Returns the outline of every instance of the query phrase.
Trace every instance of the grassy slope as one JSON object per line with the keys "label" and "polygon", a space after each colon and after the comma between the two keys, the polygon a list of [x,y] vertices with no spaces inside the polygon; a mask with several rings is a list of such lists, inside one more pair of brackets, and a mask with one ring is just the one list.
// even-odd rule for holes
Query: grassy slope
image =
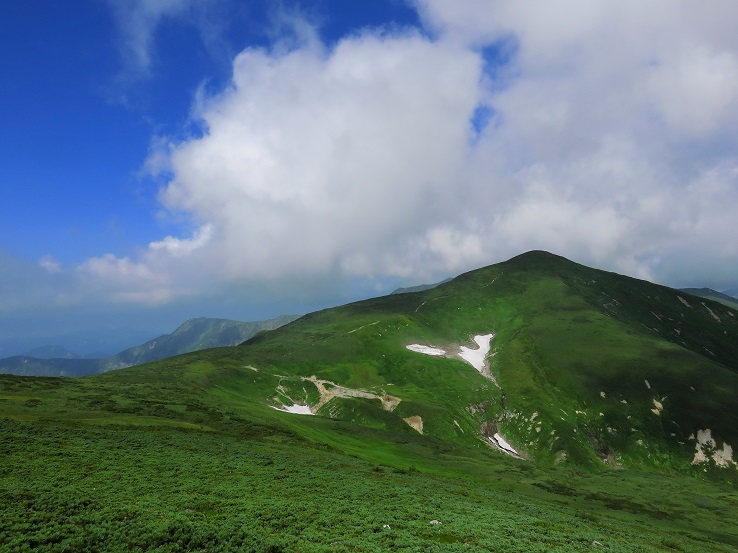
{"label": "grassy slope", "polygon": [[738,510],[733,488],[680,475],[633,471],[586,473],[565,469],[546,469],[484,449],[471,448],[412,433],[379,431],[325,418],[284,414],[255,403],[238,402],[239,386],[212,386],[217,381],[257,378],[250,369],[225,368],[213,357],[194,365],[164,368],[163,376],[176,371],[180,379],[136,378],[137,370],[125,369],[122,379],[109,378],[115,373],[76,380],[1,376],[3,416],[0,426],[4,458],[0,488],[0,549],[22,551],[108,550],[113,551],[383,551],[395,549],[433,551],[591,551],[594,540],[613,551],[732,551],[738,544],[733,524]]}
{"label": "grassy slope", "polygon": [[[543,252],[533,252],[504,263],[468,273],[430,291],[378,298],[312,314],[277,331],[250,340],[243,350],[243,360],[275,375],[314,375],[340,384],[386,392],[403,399],[391,416],[382,412],[378,402],[365,401],[361,413],[346,413],[334,406],[334,415],[386,428],[399,418],[420,415],[429,434],[470,444],[477,441],[480,427],[503,430],[516,446],[540,462],[551,463],[565,454],[578,465],[599,466],[601,459],[633,465],[689,466],[696,449],[689,437],[701,429],[711,429],[716,439],[738,444],[738,408],[734,392],[738,387],[738,318],[733,310],[716,303],[698,301],[671,289],[578,265]],[[430,357],[405,350],[404,345],[418,343],[448,348],[469,343],[472,335],[496,332],[491,363],[501,391],[460,360]],[[285,387],[294,386],[293,400],[299,400],[304,381],[281,381]],[[653,413],[655,399],[664,407],[660,414]],[[314,404],[313,398],[300,398]]]}
{"label": "grassy slope", "polygon": [[[681,435],[704,426],[730,442],[735,431],[735,327],[723,307],[706,302],[723,321],[719,323],[697,302],[687,307],[668,289],[581,267],[547,254],[533,254],[463,276],[431,291],[380,298],[316,313],[238,347],[208,350],[79,380],[0,377],[0,413],[5,460],[0,500],[0,548],[14,550],[96,549],[102,541],[111,549],[302,551],[440,550],[586,551],[595,540],[614,551],[732,551],[738,544],[733,524],[738,508],[731,483],[704,482],[682,472],[654,472],[652,468],[687,467],[695,447]],[[278,397],[317,402],[316,387],[300,379],[314,374],[341,385],[392,394],[403,399],[394,412],[383,411],[378,400],[337,398],[321,410],[342,420],[280,413],[264,405]],[[423,356],[403,348],[413,342],[449,347],[486,332],[496,332],[492,365],[502,391],[460,360]],[[539,462],[513,460],[482,445],[479,427],[502,432]],[[580,471],[604,466],[596,457],[608,454],[633,468],[619,471]],[[423,417],[426,436],[420,436],[401,420],[414,414]],[[661,416],[650,412],[655,395],[665,400]],[[570,463],[551,468],[558,451],[566,451]],[[718,481],[728,473],[705,466]],[[699,355],[701,342],[709,343],[712,354]]]}

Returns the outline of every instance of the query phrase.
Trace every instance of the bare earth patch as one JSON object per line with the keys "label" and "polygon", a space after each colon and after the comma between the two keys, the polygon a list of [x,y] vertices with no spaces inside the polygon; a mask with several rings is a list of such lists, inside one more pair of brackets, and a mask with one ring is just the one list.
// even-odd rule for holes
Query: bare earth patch
{"label": "bare earth patch", "polygon": [[723,449],[717,449],[717,444],[711,433],[710,429],[700,430],[697,433],[695,448],[695,455],[692,464],[697,464],[708,461],[710,458],[719,466],[725,467],[728,466],[735,466],[733,459],[733,447],[723,441]]}
{"label": "bare earth patch", "polygon": [[412,416],[403,419],[405,422],[420,434],[423,434],[423,422],[421,416]]}
{"label": "bare earth patch", "polygon": [[[301,377],[301,380],[313,383],[316,387],[320,395],[320,400],[313,406],[297,403],[288,396],[286,391],[281,384],[276,388],[278,392],[292,401],[292,405],[271,406],[275,409],[286,412],[308,415],[314,415],[317,411],[335,397],[354,398],[378,399],[385,411],[393,411],[401,401],[402,399],[385,393],[378,395],[368,391],[348,388],[338,385],[330,381],[319,379],[314,375],[310,377]],[[277,397],[274,401],[278,401]]]}

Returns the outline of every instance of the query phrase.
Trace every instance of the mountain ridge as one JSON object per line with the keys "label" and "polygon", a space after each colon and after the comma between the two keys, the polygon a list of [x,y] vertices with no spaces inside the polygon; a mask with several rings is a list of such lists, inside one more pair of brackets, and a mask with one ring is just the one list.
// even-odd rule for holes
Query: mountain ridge
{"label": "mountain ridge", "polygon": [[[208,386],[239,389],[239,401],[252,401],[277,409],[318,415],[395,432],[415,432],[471,446],[508,444],[521,456],[549,466],[563,462],[592,469],[603,466],[668,466],[688,471],[702,457],[735,467],[732,457],[720,453],[738,442],[738,339],[738,313],[729,306],[653,283],[581,265],[549,252],[532,251],[493,265],[470,271],[434,288],[416,292],[383,296],[311,313],[271,331],[259,332],[236,347],[194,353],[94,377],[130,380],[153,377],[179,380],[193,367],[207,377]],[[485,335],[490,339],[488,355],[479,353]],[[469,361],[469,355],[482,357],[480,367]]]}
{"label": "mountain ridge", "polygon": [[[309,322],[324,331],[311,330],[307,335],[323,336],[323,340],[347,341],[328,331],[345,313],[363,321],[346,332],[394,330],[375,321],[391,306],[407,326],[409,316],[418,321],[416,343],[441,348],[468,343],[474,335],[494,332],[492,372],[506,365],[512,373],[495,376],[505,392],[489,399],[495,404],[486,421],[478,420],[482,434],[493,434],[502,428],[532,457],[553,462],[564,454],[593,467],[597,457],[619,465],[618,455],[631,458],[627,463],[653,463],[661,449],[681,450],[679,463],[687,467],[699,446],[694,444],[697,431],[710,428],[729,443],[737,443],[735,414],[725,416],[725,406],[736,403],[722,388],[738,389],[738,346],[723,333],[738,334],[735,312],[718,303],[699,299],[674,289],[606,271],[588,268],[547,252],[534,251],[508,261],[462,274],[448,283],[423,292],[377,298],[311,314],[272,333],[255,337],[243,344],[267,349],[265,358],[276,352],[268,344],[300,339],[283,335]],[[474,321],[473,311],[466,309],[462,320],[455,320],[453,305],[429,316],[423,314],[459,295],[466,289],[466,302],[490,310],[493,319]],[[628,435],[645,435],[653,442],[639,451],[632,436],[609,437],[608,433],[615,428]],[[531,416],[541,422],[544,403],[549,403],[548,430],[532,430]],[[623,405],[636,401],[639,407],[628,417],[639,417],[641,429],[625,418]],[[653,417],[660,417],[666,403],[670,407],[667,427],[654,427]],[[503,288],[511,301],[506,305],[483,291]],[[455,433],[448,419],[436,435],[449,437]],[[563,426],[553,412],[560,408],[569,413]],[[566,406],[554,396],[564,390],[569,398]],[[513,413],[509,408],[513,396],[520,405]],[[335,354],[313,341],[311,348]],[[423,364],[438,364],[438,358],[428,358]],[[305,348],[299,349],[301,360],[306,361]],[[716,399],[705,388],[711,388],[720,398]],[[559,434],[559,441],[543,438]],[[354,351],[368,346],[353,344]],[[518,294],[528,297],[521,305]],[[624,447],[630,450],[627,454],[617,452]],[[330,416],[341,415],[335,408]],[[691,436],[692,446],[684,448]],[[509,308],[517,300],[517,309]]]}
{"label": "mountain ridge", "polygon": [[189,319],[176,328],[172,333],[159,336],[140,345],[129,348],[109,357],[96,359],[65,358],[35,358],[29,355],[13,356],[0,359],[0,373],[28,376],[60,376],[79,377],[128,367],[206,348],[235,345],[244,341],[254,334],[263,330],[269,330],[296,319],[296,315],[282,315],[275,318],[263,321],[244,322],[227,319],[200,317]]}
{"label": "mountain ridge", "polygon": [[682,288],[682,290],[696,296],[698,296],[714,300],[734,308],[738,308],[738,298],[709,288]]}

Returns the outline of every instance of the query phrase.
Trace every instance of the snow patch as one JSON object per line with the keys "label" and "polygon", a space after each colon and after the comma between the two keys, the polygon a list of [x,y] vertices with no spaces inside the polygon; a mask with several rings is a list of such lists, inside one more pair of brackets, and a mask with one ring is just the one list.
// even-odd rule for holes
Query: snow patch
{"label": "snow patch", "polygon": [[442,349],[430,346],[421,345],[417,344],[411,344],[406,346],[408,350],[424,354],[434,356],[442,356],[446,354],[446,351]]}
{"label": "snow patch", "polygon": [[486,376],[485,372],[486,358],[490,350],[491,341],[496,334],[492,333],[490,334],[474,336],[474,341],[480,346],[476,349],[472,349],[465,346],[460,347],[459,357],[474,367],[478,371]]}
{"label": "snow patch", "polygon": [[646,380],[648,379],[644,380],[645,384],[647,388],[647,389],[651,389],[651,386],[648,380]]}
{"label": "snow patch", "polygon": [[288,406],[283,405],[278,407],[276,406],[271,406],[273,409],[278,410],[283,412],[287,412],[295,414],[306,415],[315,415],[311,410],[310,406],[306,405],[292,404],[294,405]]}
{"label": "snow patch", "polygon": [[505,438],[498,433],[496,433],[492,436],[488,437],[489,441],[494,444],[497,448],[506,453],[513,456],[520,458],[520,454],[505,440]]}
{"label": "snow patch", "polygon": [[[474,349],[464,346],[460,346],[457,356],[472,366],[481,374],[492,381],[499,386],[487,366],[486,359],[490,351],[491,342],[495,335],[493,332],[488,334],[475,336],[474,339],[479,348]],[[410,344],[405,346],[408,350],[432,356],[447,356],[447,351],[439,347],[417,344]]]}
{"label": "snow patch", "polygon": [[722,321],[721,320],[718,315],[713,312],[704,302],[701,302],[702,304],[709,313],[711,317],[715,319],[716,321],[720,323]]}
{"label": "snow patch", "polygon": [[680,296],[677,296],[677,297],[681,303],[683,303],[686,307],[691,308],[691,305],[685,299]]}

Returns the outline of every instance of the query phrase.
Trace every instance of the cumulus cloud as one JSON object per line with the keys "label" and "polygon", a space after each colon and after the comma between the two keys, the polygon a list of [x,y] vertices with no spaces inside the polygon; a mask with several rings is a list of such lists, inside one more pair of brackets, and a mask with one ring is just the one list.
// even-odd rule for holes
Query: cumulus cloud
{"label": "cumulus cloud", "polygon": [[[685,274],[683,261],[698,253],[711,259],[715,287],[738,262],[731,226],[738,200],[738,38],[731,23],[738,19],[738,4],[727,1],[698,6],[686,0],[533,2],[416,0],[416,5],[433,37],[413,31],[391,34],[371,30],[343,39],[329,49],[310,33],[288,47],[243,50],[234,60],[232,84],[216,95],[200,94],[195,110],[203,134],[184,141],[158,141],[149,165],[167,168],[172,177],[160,195],[165,208],[191,217],[192,238],[168,237],[149,245],[134,259],[105,256],[87,262],[78,271],[118,284],[122,298],[163,301],[180,293],[194,293],[206,282],[262,281],[282,277],[335,275],[372,277],[392,275],[422,280],[495,262],[529,249],[542,248],[606,268],[676,284],[708,274]],[[162,3],[162,14],[184,2]],[[478,113],[491,115],[480,126]]]}

